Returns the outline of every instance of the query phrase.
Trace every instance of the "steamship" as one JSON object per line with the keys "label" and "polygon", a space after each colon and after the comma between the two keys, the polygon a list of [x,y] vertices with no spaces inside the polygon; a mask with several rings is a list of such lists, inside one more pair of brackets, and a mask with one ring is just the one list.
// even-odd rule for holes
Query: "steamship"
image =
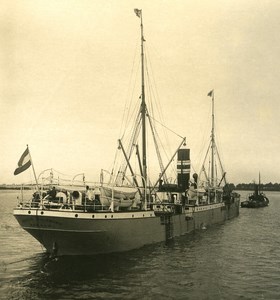
{"label": "steamship", "polygon": [[[180,137],[178,145],[174,147],[168,160],[163,158],[160,150],[163,144],[160,140],[158,126],[163,125],[151,114],[154,110],[152,106],[148,104],[146,93],[145,53],[144,48],[146,42],[143,31],[142,10],[135,9],[136,16],[140,18],[141,39],[140,46],[141,73],[140,90],[140,107],[136,112],[130,138],[125,138],[125,134],[118,141],[118,146],[116,151],[121,159],[119,164],[114,165],[110,172],[102,170],[99,183],[92,184],[83,179],[81,183],[73,182],[66,184],[61,179],[56,179],[52,170],[49,177],[42,179],[42,183],[37,182],[37,189],[27,202],[20,196],[18,205],[14,210],[14,215],[21,227],[29,233],[43,245],[48,253],[54,256],[73,255],[91,255],[131,250],[153,243],[162,242],[191,232],[238,216],[240,196],[227,189],[226,174],[223,169],[220,178],[217,177],[216,160],[220,161],[215,141],[214,126],[214,91],[211,92],[212,102],[212,127],[210,144],[206,156],[210,154],[211,162],[210,172],[206,173],[204,163],[200,173],[190,176],[191,165],[190,156],[190,150],[187,146],[185,137]],[[154,168],[148,166],[149,159],[148,138],[153,142],[159,168],[157,180],[152,181],[149,171]],[[170,178],[168,173],[173,165],[176,175],[176,180]],[[147,126],[151,129],[148,134]]]}

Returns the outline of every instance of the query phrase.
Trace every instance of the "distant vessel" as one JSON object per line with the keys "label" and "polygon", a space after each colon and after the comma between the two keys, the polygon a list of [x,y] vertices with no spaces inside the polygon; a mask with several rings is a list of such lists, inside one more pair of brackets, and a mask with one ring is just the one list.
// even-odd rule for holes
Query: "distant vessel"
{"label": "distant vessel", "polygon": [[[212,129],[210,146],[211,152],[210,174],[206,174],[204,163],[201,171],[206,177],[206,181],[202,180],[200,176],[193,174],[194,181],[190,183],[190,149],[186,148],[186,138],[182,139],[168,162],[164,164],[156,137],[157,131],[154,120],[145,100],[144,59],[144,41],[142,15],[142,10],[134,9],[141,22],[141,100],[139,112],[137,116],[128,147],[124,147],[123,140],[120,138],[118,147],[123,157],[123,163],[115,174],[112,170],[109,182],[105,184],[103,171],[101,175],[99,184],[91,185],[83,179],[82,184],[62,184],[62,179],[55,179],[52,172],[48,182],[44,179],[40,187],[34,171],[38,189],[28,203],[21,198],[18,205],[14,210],[14,215],[20,225],[24,229],[40,242],[52,256],[73,255],[90,255],[131,250],[151,243],[160,242],[191,232],[197,229],[205,229],[210,225],[223,222],[239,215],[240,198],[239,194],[226,190],[226,184],[223,188],[221,182],[225,182],[225,171],[218,181],[214,162],[217,152],[214,131],[214,91],[207,95],[212,96]],[[159,163],[159,176],[154,185],[148,175],[147,135],[146,124],[147,119],[151,128],[151,135]],[[177,175],[176,182],[170,180],[166,174],[169,167],[177,155]],[[30,165],[27,158],[30,153],[27,147],[25,154],[20,160],[15,175],[23,171]],[[133,157],[137,157],[138,163],[132,164]],[[140,143],[142,150],[141,155],[138,147]]]}
{"label": "distant vessel", "polygon": [[265,207],[269,205],[269,200],[264,193],[260,191],[260,185],[261,187],[260,178],[260,173],[259,175],[259,183],[254,185],[254,193],[250,193],[247,197],[247,200],[241,202],[241,207],[248,208],[254,208]]}

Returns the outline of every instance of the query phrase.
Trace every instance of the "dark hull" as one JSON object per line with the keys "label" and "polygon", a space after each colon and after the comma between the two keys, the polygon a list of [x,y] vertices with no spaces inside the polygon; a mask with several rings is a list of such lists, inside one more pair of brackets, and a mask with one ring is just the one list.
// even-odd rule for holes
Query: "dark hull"
{"label": "dark hull", "polygon": [[268,203],[264,202],[257,202],[249,201],[245,201],[241,203],[241,207],[244,208],[259,208],[268,206]]}
{"label": "dark hull", "polygon": [[248,200],[241,202],[241,207],[244,208],[256,208],[265,207],[269,205],[269,201],[267,197],[263,195],[252,195],[248,197]]}
{"label": "dark hull", "polygon": [[81,211],[45,210],[34,208],[18,208],[14,210],[14,215],[21,226],[24,229],[40,242],[46,248],[47,252],[58,256],[67,255],[92,255],[102,253],[120,252],[135,249],[151,243],[161,242],[174,237],[186,234],[194,230],[225,221],[239,215],[239,199],[233,203],[229,204],[220,203],[209,205],[194,207],[186,207],[185,212],[174,214],[165,214],[155,215],[154,211],[120,212],[114,212],[90,213]]}

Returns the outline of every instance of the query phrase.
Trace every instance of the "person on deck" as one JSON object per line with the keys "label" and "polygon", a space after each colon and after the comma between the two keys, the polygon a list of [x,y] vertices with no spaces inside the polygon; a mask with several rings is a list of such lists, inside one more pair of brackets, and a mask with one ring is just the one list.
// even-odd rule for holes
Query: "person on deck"
{"label": "person on deck", "polygon": [[52,190],[49,191],[49,196],[54,200],[56,197],[57,192],[55,187],[53,187]]}
{"label": "person on deck", "polygon": [[94,192],[88,188],[90,187],[88,186],[86,186],[86,200],[92,201],[93,199],[94,201]]}

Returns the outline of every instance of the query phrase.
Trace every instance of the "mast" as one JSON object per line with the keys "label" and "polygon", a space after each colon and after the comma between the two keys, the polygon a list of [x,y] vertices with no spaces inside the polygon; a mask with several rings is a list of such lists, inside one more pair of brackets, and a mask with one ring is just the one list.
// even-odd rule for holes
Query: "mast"
{"label": "mast", "polygon": [[[216,146],[215,139],[215,129],[214,100],[214,89],[207,94],[211,97],[212,103],[212,124],[211,135],[210,144],[207,151],[207,155],[210,148],[211,146],[211,154],[210,173],[210,177],[209,179],[211,187],[219,187],[222,181],[224,180],[225,184],[227,184],[226,176],[226,172],[224,170],[220,157],[219,152]],[[219,165],[221,170],[221,173],[222,177],[219,183],[218,184],[217,171],[217,167],[215,164],[215,155],[217,156]],[[204,159],[203,166],[204,166],[205,161]]]}
{"label": "mast", "polygon": [[144,67],[144,40],[145,42],[143,31],[143,27],[142,10],[136,9],[134,9],[136,16],[140,18],[141,22],[141,100],[142,98],[141,104],[141,108],[142,128],[142,156],[143,154],[142,162],[143,176],[145,181],[147,182],[147,164],[146,143],[146,111],[145,92],[145,88]]}
{"label": "mast", "polygon": [[214,94],[213,92],[212,101],[212,130],[211,137],[212,147],[211,145],[212,151],[211,155],[212,157],[211,170],[212,186],[214,186],[214,155],[215,141],[214,124]]}
{"label": "mast", "polygon": [[214,89],[207,94],[212,98],[212,122],[211,139],[211,171],[210,169],[211,175],[211,186],[214,187],[215,179],[214,181],[215,173],[214,166],[215,144],[215,140],[214,123]]}

